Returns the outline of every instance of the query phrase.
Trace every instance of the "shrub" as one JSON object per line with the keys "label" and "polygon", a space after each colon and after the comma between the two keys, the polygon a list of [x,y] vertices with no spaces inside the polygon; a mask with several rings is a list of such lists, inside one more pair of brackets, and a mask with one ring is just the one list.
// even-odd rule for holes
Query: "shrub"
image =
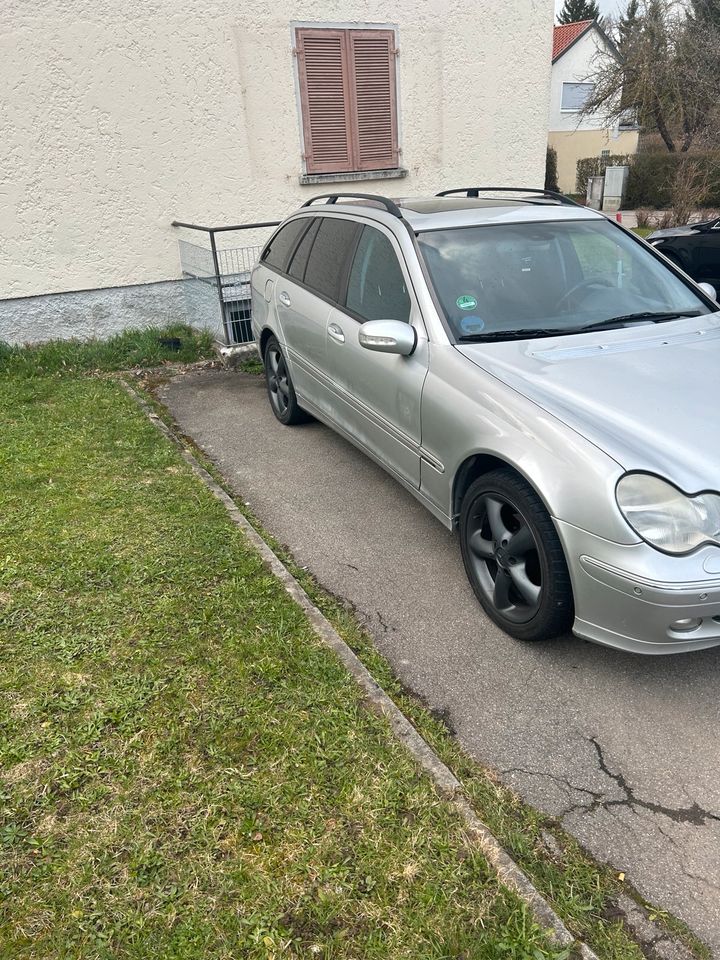
{"label": "shrub", "polygon": [[544,187],[546,190],[559,191],[557,175],[557,153],[555,148],[548,146],[546,152],[546,159],[545,182]]}
{"label": "shrub", "polygon": [[694,207],[720,207],[720,152],[691,153],[649,152],[637,154],[631,161],[626,200],[627,207],[667,208],[674,205],[686,182],[703,183],[703,190],[695,194]]}
{"label": "shrub", "polygon": [[578,160],[576,168],[576,189],[584,198],[586,195],[588,178],[592,176],[600,176],[604,174],[607,166],[617,166],[630,164],[631,155],[610,155],[603,157],[591,157]]}
{"label": "shrub", "polygon": [[653,218],[650,210],[644,208],[636,210],[637,227],[644,229],[650,228],[653,224]]}

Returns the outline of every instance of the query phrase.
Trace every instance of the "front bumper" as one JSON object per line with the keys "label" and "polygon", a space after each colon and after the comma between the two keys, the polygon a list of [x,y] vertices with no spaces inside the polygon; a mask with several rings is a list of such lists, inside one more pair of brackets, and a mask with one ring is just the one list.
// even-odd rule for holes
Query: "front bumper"
{"label": "front bumper", "polygon": [[720,645],[720,547],[708,546],[689,556],[675,557],[664,554],[643,542],[628,545],[611,542],[559,520],[554,520],[563,544],[573,584],[576,617],[573,629],[577,635],[598,643],[633,652],[652,654],[679,653]]}

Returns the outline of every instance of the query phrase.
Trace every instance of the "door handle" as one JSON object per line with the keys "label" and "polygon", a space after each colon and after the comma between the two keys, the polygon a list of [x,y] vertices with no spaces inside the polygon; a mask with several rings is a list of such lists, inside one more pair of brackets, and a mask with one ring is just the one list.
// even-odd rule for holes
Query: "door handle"
{"label": "door handle", "polygon": [[342,329],[336,323],[332,323],[327,327],[328,334],[331,338],[340,343],[345,343],[345,337]]}
{"label": "door handle", "polygon": [[283,291],[279,293],[278,298],[282,305],[289,307],[291,303],[291,299],[287,293]]}

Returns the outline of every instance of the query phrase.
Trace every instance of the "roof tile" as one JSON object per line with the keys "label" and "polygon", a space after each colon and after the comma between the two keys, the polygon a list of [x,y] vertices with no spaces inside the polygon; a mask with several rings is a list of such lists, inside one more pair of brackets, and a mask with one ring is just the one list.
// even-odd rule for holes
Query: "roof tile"
{"label": "roof tile", "polygon": [[553,40],[552,60],[554,61],[595,21],[589,20],[585,20],[554,27]]}

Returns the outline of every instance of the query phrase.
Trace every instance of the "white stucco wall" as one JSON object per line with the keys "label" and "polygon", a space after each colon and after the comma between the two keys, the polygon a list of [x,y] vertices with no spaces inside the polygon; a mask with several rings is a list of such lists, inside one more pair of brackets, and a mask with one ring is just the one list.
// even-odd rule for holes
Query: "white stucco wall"
{"label": "white stucco wall", "polygon": [[578,113],[561,110],[562,96],[562,87],[564,82],[587,82],[598,64],[598,54],[606,51],[606,45],[596,29],[591,29],[570,47],[552,66],[550,96],[549,129],[553,131],[563,131],[607,129],[611,126],[602,113],[580,118]]}
{"label": "white stucco wall", "polygon": [[160,281],[179,276],[174,219],[215,224],[282,218],[306,197],[331,188],[300,187],[301,153],[289,25],[292,21],[393,23],[398,25],[402,164],[410,171],[405,180],[360,182],[354,189],[403,195],[480,182],[543,184],[553,0],[505,0],[500,16],[493,0],[446,4],[441,0],[288,0],[232,2],[228,0],[47,0],[42,4],[15,0],[0,37],[0,60],[5,92],[0,124],[3,226],[0,242],[0,299]]}

